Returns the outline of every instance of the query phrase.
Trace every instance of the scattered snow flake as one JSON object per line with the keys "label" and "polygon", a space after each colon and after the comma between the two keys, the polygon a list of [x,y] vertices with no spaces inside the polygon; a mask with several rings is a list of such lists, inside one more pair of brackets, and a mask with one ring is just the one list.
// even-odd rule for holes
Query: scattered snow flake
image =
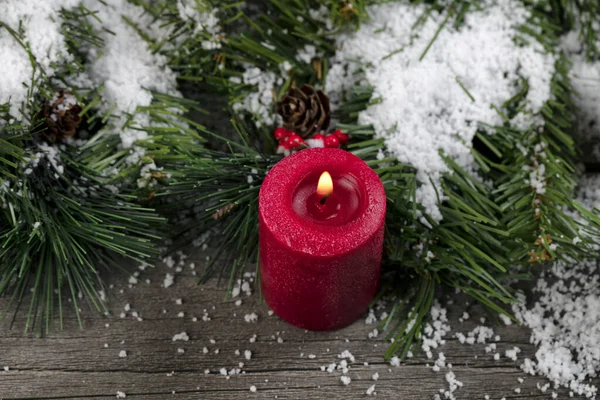
{"label": "scattered snow flake", "polygon": [[504,314],[499,314],[499,318],[502,320],[505,325],[512,325],[512,321],[509,317]]}
{"label": "scattered snow flake", "polygon": [[174,284],[174,276],[169,273],[167,273],[164,279],[164,284],[163,282],[164,288],[168,288]]}
{"label": "scattered snow flake", "polygon": [[125,393],[121,391],[117,391],[116,394],[116,398],[123,399],[121,398],[126,398],[126,394]]}
{"label": "scattered snow flake", "polygon": [[517,355],[521,352],[520,348],[516,347],[513,347],[513,349],[506,350],[505,352],[505,356],[510,359],[514,361],[516,361],[518,357]]}
{"label": "scattered snow flake", "polygon": [[397,356],[393,356],[390,360],[390,365],[392,366],[399,367],[400,365],[400,360]]}
{"label": "scattered snow flake", "polygon": [[256,386],[252,385],[249,390],[251,391],[249,392],[255,393],[257,390]]}
{"label": "scattered snow flake", "polygon": [[178,334],[175,334],[172,339],[172,341],[189,341],[189,337],[186,332],[182,332]]}
{"label": "scattered snow flake", "polygon": [[355,362],[355,358],[349,350],[344,350],[340,355],[339,353],[338,358],[343,359],[347,359],[351,361],[349,362]]}
{"label": "scattered snow flake", "polygon": [[127,357],[127,352],[125,350],[121,350],[119,353],[119,357],[122,358],[123,358]]}
{"label": "scattered snow flake", "polygon": [[341,382],[345,385],[347,386],[348,385],[351,383],[351,378],[348,376],[342,375],[340,378]]}
{"label": "scattered snow flake", "polygon": [[[524,372],[531,374],[538,374],[547,377],[556,387],[563,386],[576,394],[591,398],[597,396],[598,389],[587,380],[597,375],[600,370],[600,324],[596,321],[600,320],[600,276],[598,263],[594,259],[576,263],[555,262],[549,269],[543,271],[534,290],[536,301],[530,309],[524,296],[512,306],[514,316],[532,331],[530,341],[537,346],[536,360],[525,359],[521,367]],[[582,188],[580,194],[581,202],[590,208],[600,203],[600,180],[582,181]],[[547,390],[546,386],[539,390]]]}
{"label": "scattered snow flake", "polygon": [[366,391],[366,394],[369,396],[373,395],[375,390],[375,384],[371,385]]}
{"label": "scattered snow flake", "polygon": [[250,360],[252,356],[252,352],[249,350],[245,350],[244,352],[244,356],[246,360]]}
{"label": "scattered snow flake", "polygon": [[247,323],[256,322],[257,322],[258,318],[258,316],[254,312],[250,314],[246,314],[244,317],[244,319]]}

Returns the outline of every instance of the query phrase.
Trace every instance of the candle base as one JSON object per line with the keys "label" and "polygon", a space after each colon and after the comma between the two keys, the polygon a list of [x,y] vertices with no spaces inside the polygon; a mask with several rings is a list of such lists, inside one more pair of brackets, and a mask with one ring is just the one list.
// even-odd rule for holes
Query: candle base
{"label": "candle base", "polygon": [[[378,289],[380,272],[379,261],[366,256],[362,257],[358,254],[353,254],[346,257],[339,257],[335,260],[314,260],[309,265],[303,260],[274,260],[268,258],[261,262],[261,287],[263,296],[266,302],[276,315],[289,324],[312,331],[327,331],[339,329],[348,326],[358,319],[366,312]],[[280,253],[272,248],[263,249],[275,254]]]}

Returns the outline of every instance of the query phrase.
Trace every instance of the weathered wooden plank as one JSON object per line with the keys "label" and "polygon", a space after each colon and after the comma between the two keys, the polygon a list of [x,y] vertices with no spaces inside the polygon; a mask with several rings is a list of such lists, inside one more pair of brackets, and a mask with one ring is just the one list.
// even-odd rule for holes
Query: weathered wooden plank
{"label": "weathered wooden plank", "polygon": [[[136,399],[239,399],[251,397],[288,399],[311,398],[363,398],[367,389],[374,383],[378,398],[424,399],[433,397],[441,389],[448,388],[445,376],[449,369],[434,373],[427,365],[433,363],[421,353],[396,368],[383,360],[386,344],[382,335],[370,340],[367,335],[377,325],[366,325],[364,319],[347,328],[334,332],[309,332],[289,326],[268,312],[258,295],[241,295],[242,304],[236,307],[235,300],[225,300],[225,290],[214,282],[198,287],[189,267],[176,275],[175,284],[167,290],[161,286],[165,274],[175,271],[162,265],[141,273],[140,282],[150,278],[151,284],[140,283],[130,288],[125,278],[113,278],[114,288],[108,290],[111,316],[106,317],[83,308],[84,329],[79,329],[73,314],[67,310],[64,330],[40,339],[31,334],[23,334],[25,317],[18,315],[11,330],[8,321],[0,323],[0,368],[8,365],[9,371],[0,371],[0,399],[114,397],[119,390]],[[523,327],[502,325],[493,328],[501,338],[496,345],[499,353],[517,346],[522,350],[516,362],[503,357],[495,361],[492,353],[485,353],[483,344],[465,345],[450,336],[442,349],[457,378],[464,386],[454,393],[461,399],[481,399],[487,394],[493,399],[550,398],[550,393],[540,393],[535,383],[546,383],[542,378],[525,376],[518,368],[524,357],[534,358],[535,348],[529,344],[529,333]],[[482,311],[477,305],[466,306],[464,298],[456,297],[448,311],[453,332],[466,333],[478,325]],[[345,387],[340,381],[341,371],[329,373],[319,368],[340,360],[337,355],[348,349],[356,358],[348,374],[353,380]],[[239,368],[240,361],[244,363],[239,374],[227,378],[219,373],[221,368]],[[173,342],[173,335],[186,331],[190,340]],[[243,316],[256,312],[259,322],[247,323]],[[467,310],[472,317],[462,323],[457,320]],[[131,308],[126,318],[119,318],[127,303]],[[253,352],[250,361],[244,358],[245,349]],[[139,321],[131,315],[134,310],[144,319]],[[205,309],[211,321],[202,321]],[[376,383],[371,378],[374,373],[381,375]],[[559,391],[561,398],[568,396],[568,391]],[[118,357],[121,350],[128,352],[126,357]],[[204,255],[199,255],[196,264],[200,265]],[[257,393],[249,392],[252,385],[256,386]],[[182,299],[184,304],[176,305],[176,299]]]}
{"label": "weathered wooden plank", "polygon": [[[215,399],[271,398],[288,399],[309,398],[322,398],[341,399],[366,397],[365,391],[374,383],[371,377],[374,372],[381,374],[376,384],[377,398],[421,399],[434,397],[439,388],[445,388],[444,375],[432,373],[428,367],[403,366],[389,370],[387,364],[365,367],[357,366],[348,374],[353,378],[350,386],[343,386],[339,380],[339,374],[331,375],[316,370],[254,372],[233,376],[228,381],[224,376],[199,374],[187,372],[177,373],[172,375],[126,372],[117,374],[109,372],[82,373],[78,372],[56,372],[15,373],[3,379],[2,385],[10,384],[14,388],[21,387],[17,393],[8,394],[5,399],[22,399],[39,398],[41,389],[59,398],[81,397],[84,392],[89,397],[114,397],[118,389],[127,393],[127,398],[146,399],[159,399],[163,398],[186,399],[208,398]],[[464,387],[455,393],[461,399],[483,399],[486,394],[494,398],[504,397],[508,399],[527,398],[544,398],[535,386],[535,379],[520,384],[516,381],[520,375],[518,371],[499,368],[481,369],[477,368],[455,367],[457,376],[461,376]],[[522,393],[516,394],[510,387],[503,388],[502,382],[509,383],[514,387],[518,385]],[[256,394],[249,391],[250,385],[256,385]],[[112,374],[112,379],[107,379],[107,374]]]}

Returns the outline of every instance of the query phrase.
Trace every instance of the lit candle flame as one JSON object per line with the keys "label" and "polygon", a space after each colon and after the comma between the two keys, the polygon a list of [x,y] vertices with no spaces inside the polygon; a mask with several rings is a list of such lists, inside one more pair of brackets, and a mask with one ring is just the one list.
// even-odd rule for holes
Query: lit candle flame
{"label": "lit candle flame", "polygon": [[333,193],[333,182],[330,174],[326,171],[324,171],[320,176],[317,188],[317,194],[324,197],[325,198],[329,196]]}

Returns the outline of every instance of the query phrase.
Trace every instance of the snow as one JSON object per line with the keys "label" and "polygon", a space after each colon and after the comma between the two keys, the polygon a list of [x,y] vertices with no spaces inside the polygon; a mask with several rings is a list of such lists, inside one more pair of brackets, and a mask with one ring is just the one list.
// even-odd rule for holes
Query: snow
{"label": "snow", "polygon": [[244,319],[247,323],[256,322],[257,322],[258,318],[258,316],[254,312],[250,314],[246,314],[244,317]]}
{"label": "snow", "polygon": [[536,285],[535,292],[541,296],[531,309],[522,304],[515,305],[513,310],[518,319],[532,330],[530,341],[537,346],[534,360],[526,359],[521,367],[526,373],[544,375],[554,383],[568,388],[578,394],[590,397],[596,395],[597,388],[586,382],[587,378],[595,376],[600,370],[600,349],[598,345],[600,340],[600,292],[599,269],[596,260],[571,265],[558,261],[548,270],[543,273]]}
{"label": "snow", "polygon": [[203,5],[203,2],[195,2],[191,0],[178,0],[177,5],[180,18],[185,21],[195,24],[194,31],[195,34],[202,32],[208,34],[208,38],[201,43],[204,49],[209,50],[221,48],[222,35],[218,17],[218,9],[214,8],[209,8]]}
{"label": "snow", "polygon": [[367,389],[365,393],[369,396],[374,395],[375,388],[375,384],[372,385]]}
{"label": "snow", "polygon": [[255,125],[260,128],[264,125],[270,126],[280,122],[279,116],[274,113],[274,93],[277,86],[281,86],[285,81],[284,76],[287,75],[287,65],[281,65],[281,72],[277,74],[271,71],[263,71],[256,67],[248,67],[244,72],[242,76],[242,84],[256,87],[250,91],[248,95],[241,101],[233,104],[233,109],[236,113],[241,114],[247,112],[253,115],[255,120]]}
{"label": "snow", "polygon": [[[418,6],[399,2],[369,7],[370,21],[362,25],[357,32],[337,36],[338,50],[328,74],[326,89],[334,102],[357,81],[364,80],[374,88],[374,97],[381,100],[359,114],[359,124],[374,125],[377,137],[385,138],[386,152],[417,169],[417,177],[421,184],[417,191],[417,199],[434,220],[441,220],[436,191],[443,195],[440,183],[443,174],[450,171],[440,154],[440,150],[460,165],[473,173],[473,161],[470,151],[470,144],[481,122],[494,125],[503,123],[502,117],[490,106],[502,107],[503,103],[515,95],[519,89],[514,83],[521,78],[528,79],[529,89],[526,100],[526,109],[536,115],[550,95],[550,81],[554,71],[555,56],[544,52],[540,44],[535,43],[520,47],[515,45],[514,37],[519,35],[518,27],[528,19],[529,13],[520,1],[508,0],[501,2],[487,0],[481,2],[481,11],[471,10],[465,17],[465,24],[457,29],[450,23],[444,27],[425,56],[421,57],[447,15],[434,13],[413,32],[413,26],[425,10],[425,5]],[[512,123],[521,129],[539,122],[537,118],[520,116]],[[364,76],[354,74],[358,64],[364,66]]]}
{"label": "snow", "polygon": [[449,390],[444,393],[445,397],[449,399],[454,399],[455,397],[453,393],[461,387],[463,386],[463,383],[461,382],[456,379],[456,375],[451,371],[445,375],[446,381],[447,382],[449,386]]}
{"label": "snow", "polygon": [[172,339],[172,341],[189,341],[189,337],[186,332],[182,332],[178,334],[175,334]]}
{"label": "snow", "polygon": [[347,376],[343,375],[340,378],[341,382],[346,386],[350,384],[351,382],[351,378]]}
{"label": "snow", "polygon": [[147,132],[138,128],[155,125],[147,111],[141,112],[137,108],[149,106],[155,100],[152,92],[156,92],[181,97],[177,89],[176,75],[168,66],[168,58],[150,50],[149,46],[139,34],[125,21],[126,17],[151,38],[160,40],[169,34],[168,28],[161,28],[161,21],[154,21],[153,16],[145,12],[142,7],[137,6],[126,0],[107,0],[101,3],[94,0],[84,0],[81,4],[96,12],[95,18],[89,18],[97,35],[105,42],[101,49],[91,46],[84,46],[82,50],[87,58],[86,72],[74,78],[74,82],[84,86],[103,87],[101,94],[101,103],[98,108],[101,113],[111,112],[111,117],[105,130],[99,135],[111,135],[117,132],[120,136],[122,149],[132,149],[127,160],[130,164],[137,163],[144,154],[144,150],[134,144],[139,140],[148,139]]}
{"label": "snow", "polygon": [[516,361],[518,357],[518,355],[521,351],[520,348],[516,347],[512,347],[514,348],[505,351],[505,356],[510,359],[514,361]]}
{"label": "snow", "polygon": [[[75,0],[48,0],[40,3],[34,0],[3,0],[2,5],[2,22],[16,32],[22,32],[22,42],[27,44],[34,58],[36,64],[42,67],[48,77],[52,77],[56,72],[56,64],[66,63],[72,60],[72,56],[68,52],[64,37],[61,31],[62,20],[59,14],[61,9],[69,10],[78,5],[79,1]],[[21,114],[22,108],[26,104],[34,70],[28,54],[25,50],[6,29],[0,29],[0,60],[2,60],[2,74],[0,74],[0,105],[10,102],[9,113],[15,120],[19,121],[29,116]],[[39,67],[35,76],[39,78]],[[0,126],[4,123],[0,118]],[[32,94],[37,94],[35,89]]]}
{"label": "snow", "polygon": [[163,286],[164,284],[164,288],[167,288],[173,285],[174,283],[174,276],[171,274],[167,273],[164,279]]}
{"label": "snow", "polygon": [[351,361],[349,362],[355,362],[355,358],[349,350],[344,350],[340,355],[339,353],[338,358],[343,359],[347,359]]}

